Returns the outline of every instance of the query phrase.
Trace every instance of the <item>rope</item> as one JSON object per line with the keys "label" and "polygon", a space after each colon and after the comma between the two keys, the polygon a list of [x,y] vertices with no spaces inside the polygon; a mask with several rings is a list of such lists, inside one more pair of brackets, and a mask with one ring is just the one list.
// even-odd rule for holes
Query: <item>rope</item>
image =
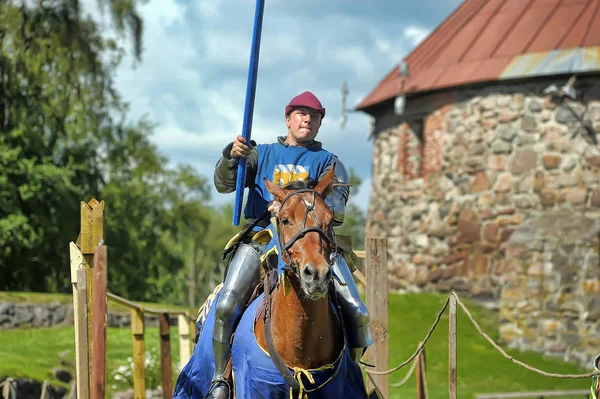
{"label": "rope", "polygon": [[526,364],[509,355],[484,332],[475,320],[465,305],[461,301],[456,293],[450,293],[455,296],[457,302],[466,314],[477,330],[488,342],[506,358],[510,360],[514,363],[529,370],[544,376],[548,377],[566,379],[578,379],[589,378],[600,374],[600,371],[584,374],[567,374],[549,373]]}
{"label": "rope", "polygon": [[416,350],[411,357],[404,362],[397,366],[391,369],[384,371],[377,371],[365,370],[366,373],[376,375],[381,375],[390,374],[400,369],[406,365],[416,357],[421,351],[437,326],[439,322],[449,303],[449,295],[441,310],[438,314],[434,323],[424,339],[418,346]]}
{"label": "rope", "polygon": [[[375,367],[373,366],[363,366],[364,371],[371,375],[384,375],[394,373],[409,363],[418,356],[438,325],[444,312],[446,311],[451,296],[454,296],[458,304],[464,311],[479,333],[497,350],[506,358],[510,360],[514,363],[522,367],[539,374],[548,377],[566,379],[581,379],[588,378],[600,375],[600,371],[583,374],[569,374],[549,373],[526,364],[510,355],[490,338],[481,328],[467,308],[461,301],[456,292],[452,291],[448,296],[442,308],[438,314],[434,323],[422,342],[418,346],[412,356],[402,363],[395,367],[384,371],[376,371],[364,369],[366,367]],[[391,386],[399,386],[405,383],[412,373],[417,362],[415,361],[405,378],[400,382]]]}
{"label": "rope", "polygon": [[405,376],[400,382],[396,383],[390,384],[391,387],[399,387],[405,384],[412,375],[415,369],[418,362],[418,358],[416,358],[413,362],[410,369],[409,370]]}

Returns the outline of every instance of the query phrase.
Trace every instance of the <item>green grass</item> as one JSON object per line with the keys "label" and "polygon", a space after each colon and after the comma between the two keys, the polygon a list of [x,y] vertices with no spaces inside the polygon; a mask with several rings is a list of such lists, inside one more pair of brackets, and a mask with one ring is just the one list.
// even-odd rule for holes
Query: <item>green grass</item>
{"label": "green grass", "polygon": [[[75,360],[74,329],[70,327],[58,327],[56,328],[33,328],[9,330],[0,332],[0,377],[5,376],[16,378],[26,377],[41,381],[46,380],[52,384],[64,386],[68,388],[69,384],[61,383],[52,376],[52,369],[57,367],[68,369],[74,376],[75,370]],[[132,386],[132,380],[128,376],[131,370],[132,340],[130,329],[109,328],[107,332],[107,388],[109,392],[116,390],[124,390]],[[146,387],[151,388],[160,385],[160,345],[158,328],[146,328],[145,333],[146,371]],[[178,371],[179,352],[178,331],[176,327],[172,327],[170,335],[172,361],[174,373]],[[121,375],[125,376],[120,381],[114,374],[120,366],[125,366],[126,370]]]}
{"label": "green grass", "polygon": [[[459,306],[457,320],[457,389],[459,397],[472,398],[478,393],[540,390],[573,389],[590,389],[591,379],[568,380],[548,378],[527,370],[506,359],[481,336]],[[389,367],[395,367],[410,357],[431,327],[446,298],[446,295],[429,294],[409,294],[405,295],[389,295]],[[426,346],[426,360],[429,398],[434,399],[448,398],[448,317],[446,312]],[[553,358],[530,352],[524,353],[502,347],[512,356],[532,366],[548,372],[581,374],[591,372]],[[495,313],[485,309],[467,300],[462,300],[485,332],[498,343],[497,317]],[[390,393],[392,398],[408,397],[415,396],[416,384],[414,375],[400,388],[391,388]],[[395,383],[403,379],[410,368],[410,364],[390,376],[390,383]]]}
{"label": "green grass", "polygon": [[[477,393],[566,389],[589,389],[592,379],[574,380],[554,379],[541,376],[524,369],[503,357],[477,332],[460,308],[458,312],[458,396],[473,399]],[[0,332],[0,376],[27,377],[59,383],[51,378],[52,367],[59,367],[61,360],[59,353],[69,351],[64,358],[68,364],[67,368],[74,369],[74,347],[73,328],[59,328],[19,329]],[[426,294],[393,295],[389,296],[389,367],[394,367],[408,358],[429,330],[438,312],[445,301],[446,295]],[[428,390],[431,399],[448,398],[448,318],[446,313],[426,346]],[[124,390],[132,385],[126,381],[117,381],[111,373],[120,366],[127,365],[132,352],[131,333],[129,329],[109,328],[108,333],[107,353],[108,377],[108,389]],[[508,350],[509,354],[522,361],[545,371],[557,373],[582,373],[591,372],[549,357],[545,357],[540,354]],[[465,300],[466,304],[482,327],[498,343],[497,319],[494,313]],[[416,391],[414,374],[405,385],[399,388],[391,388],[391,398],[413,397]],[[147,328],[146,333],[146,352],[158,354],[159,338],[157,328]],[[156,363],[147,370],[147,387],[159,385],[160,375],[160,357],[155,355]],[[174,362],[178,362],[177,328],[171,328],[171,349]],[[409,365],[390,376],[390,384],[400,381],[409,369]],[[0,300],[6,300],[7,293],[0,293]],[[47,302],[47,297],[39,296],[41,302]]]}

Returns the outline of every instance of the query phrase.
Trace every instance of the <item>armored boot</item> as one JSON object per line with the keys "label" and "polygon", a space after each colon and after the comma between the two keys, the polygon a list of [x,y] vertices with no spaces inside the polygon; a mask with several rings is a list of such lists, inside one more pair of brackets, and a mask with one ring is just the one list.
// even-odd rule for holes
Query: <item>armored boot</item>
{"label": "armored boot", "polygon": [[374,343],[374,339],[370,322],[370,318],[368,310],[361,297],[352,275],[342,255],[338,255],[334,264],[334,272],[337,276],[346,285],[342,286],[335,280],[335,288],[337,292],[342,312],[342,316],[347,327],[348,341],[348,345],[353,359],[357,362],[359,361],[367,347]]}
{"label": "armored boot", "polygon": [[232,335],[240,320],[250,297],[260,280],[260,254],[251,244],[241,243],[237,249],[232,259],[215,308],[215,321],[213,333],[213,342],[215,367],[210,388],[205,399],[229,399],[231,395],[231,389],[229,381],[224,375],[228,363],[231,356]]}

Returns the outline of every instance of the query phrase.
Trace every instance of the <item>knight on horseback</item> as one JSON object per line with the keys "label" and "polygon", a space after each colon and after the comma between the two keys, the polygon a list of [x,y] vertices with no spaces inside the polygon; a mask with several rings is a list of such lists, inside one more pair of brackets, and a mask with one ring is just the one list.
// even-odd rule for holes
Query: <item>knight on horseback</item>
{"label": "knight on horseback", "polygon": [[[265,186],[264,177],[282,186],[297,180],[319,179],[335,166],[335,180],[333,192],[327,195],[325,202],[334,215],[334,225],[339,226],[344,222],[344,214],[349,192],[349,179],[346,169],[337,156],[322,148],[322,144],[315,140],[325,114],[325,109],[315,95],[307,91],[293,98],[285,108],[285,120],[288,131],[287,136],[278,137],[277,143],[256,145],[253,141],[249,143],[241,136],[224,148],[222,155],[215,167],[214,185],[221,194],[235,191],[239,157],[247,159],[246,187],[250,188],[243,216],[248,220],[246,226],[254,224],[260,229],[269,225],[269,218],[261,219],[268,211],[277,216],[281,203],[272,199]],[[243,239],[237,245],[229,264],[215,311],[216,318],[213,333],[213,342],[215,366],[211,387],[206,397],[224,399],[230,397],[230,387],[224,375],[231,355],[232,336],[250,298],[260,281],[261,257],[264,247],[248,239]],[[345,322],[348,327],[348,345],[355,361],[359,360],[365,349],[373,343],[373,338],[368,311],[360,296],[349,268],[343,257],[339,255],[333,269],[342,284],[336,281],[335,286]]]}

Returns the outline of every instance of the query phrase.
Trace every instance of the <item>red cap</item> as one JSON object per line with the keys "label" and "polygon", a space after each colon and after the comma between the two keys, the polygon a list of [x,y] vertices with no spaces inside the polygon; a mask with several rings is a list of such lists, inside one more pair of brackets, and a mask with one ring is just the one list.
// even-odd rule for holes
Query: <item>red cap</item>
{"label": "red cap", "polygon": [[312,92],[306,91],[293,98],[290,102],[285,108],[285,114],[286,116],[290,113],[295,109],[302,107],[310,108],[318,111],[321,115],[322,120],[325,116],[326,111],[316,96]]}

